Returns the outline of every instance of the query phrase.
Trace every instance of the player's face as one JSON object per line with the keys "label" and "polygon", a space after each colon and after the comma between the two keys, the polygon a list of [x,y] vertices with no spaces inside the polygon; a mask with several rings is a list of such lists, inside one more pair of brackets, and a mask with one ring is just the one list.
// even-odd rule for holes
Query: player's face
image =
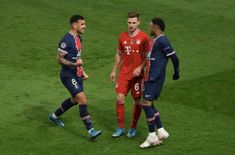
{"label": "player's face", "polygon": [[155,27],[152,22],[150,22],[149,27],[150,35],[153,36],[155,35]]}
{"label": "player's face", "polygon": [[85,24],[85,20],[78,20],[74,25],[74,27],[76,30],[78,34],[83,34],[85,31],[86,25]]}
{"label": "player's face", "polygon": [[133,32],[138,29],[138,26],[140,23],[139,19],[136,17],[132,18],[128,18],[127,24],[128,26],[128,30],[129,32]]}

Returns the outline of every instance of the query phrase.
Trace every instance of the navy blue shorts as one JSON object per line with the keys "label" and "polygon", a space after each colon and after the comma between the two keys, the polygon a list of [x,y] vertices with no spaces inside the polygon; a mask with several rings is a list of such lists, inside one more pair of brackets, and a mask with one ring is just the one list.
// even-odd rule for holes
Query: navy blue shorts
{"label": "navy blue shorts", "polygon": [[143,99],[145,100],[152,101],[157,100],[160,94],[163,87],[164,81],[165,80],[158,80],[156,81],[145,81],[144,84]]}
{"label": "navy blue shorts", "polygon": [[83,92],[83,79],[80,77],[75,76],[71,75],[69,76],[65,76],[61,77],[61,80],[64,86],[65,86],[72,96],[74,96],[78,93]]}

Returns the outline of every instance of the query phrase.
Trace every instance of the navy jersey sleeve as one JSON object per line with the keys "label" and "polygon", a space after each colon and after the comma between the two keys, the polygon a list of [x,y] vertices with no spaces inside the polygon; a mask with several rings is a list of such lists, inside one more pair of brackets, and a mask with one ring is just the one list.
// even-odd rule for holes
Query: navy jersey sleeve
{"label": "navy jersey sleeve", "polygon": [[69,51],[69,44],[68,40],[64,37],[64,39],[63,37],[59,43],[58,48],[58,50],[59,52],[66,53],[66,55]]}
{"label": "navy jersey sleeve", "polygon": [[166,38],[168,37],[163,36],[165,37],[160,38],[160,40],[159,40],[163,53],[168,57],[174,54],[175,54],[175,52],[170,43],[168,39]]}

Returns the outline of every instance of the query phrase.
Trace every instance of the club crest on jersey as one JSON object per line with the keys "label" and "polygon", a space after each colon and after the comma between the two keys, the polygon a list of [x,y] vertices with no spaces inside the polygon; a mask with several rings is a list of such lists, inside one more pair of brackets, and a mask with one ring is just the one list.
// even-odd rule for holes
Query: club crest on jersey
{"label": "club crest on jersey", "polygon": [[134,40],[132,38],[130,41],[130,44],[133,44],[134,42]]}
{"label": "club crest on jersey", "polygon": [[142,40],[137,39],[139,40],[136,40],[136,44],[139,45],[140,45],[141,41]]}
{"label": "club crest on jersey", "polygon": [[66,43],[64,42],[62,42],[60,46],[62,47],[60,48],[64,48],[62,49],[66,48]]}

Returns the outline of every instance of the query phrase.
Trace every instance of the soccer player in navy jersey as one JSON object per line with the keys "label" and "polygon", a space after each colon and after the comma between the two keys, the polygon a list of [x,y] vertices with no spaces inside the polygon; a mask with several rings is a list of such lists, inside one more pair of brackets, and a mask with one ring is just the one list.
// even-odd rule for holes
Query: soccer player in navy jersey
{"label": "soccer player in navy jersey", "polygon": [[[179,60],[176,54],[167,37],[164,33],[165,27],[165,23],[160,17],[154,17],[150,23],[150,34],[155,37],[150,44],[150,50],[147,56],[147,64],[145,76],[144,89],[143,95],[144,101],[142,107],[145,112],[148,124],[149,130],[149,134],[145,142],[140,145],[141,148],[147,148],[151,146],[160,144],[162,140],[163,140],[169,137],[168,132],[164,129],[160,119],[160,116],[158,111],[153,104],[154,100],[157,100],[161,92],[164,83],[166,72],[166,68],[169,57],[172,61],[174,68],[173,80],[179,80]],[[156,124],[158,136],[156,135],[155,128]]]}
{"label": "soccer player in navy jersey", "polygon": [[88,103],[83,87],[83,79],[89,78],[84,71],[82,65],[83,63],[81,58],[82,46],[82,40],[80,35],[84,33],[86,26],[84,17],[79,15],[73,15],[70,19],[70,24],[71,26],[70,31],[65,34],[62,38],[59,44],[57,54],[57,61],[61,66],[60,78],[63,84],[72,96],[64,100],[57,110],[53,113],[49,114],[48,118],[58,126],[64,126],[63,122],[60,118],[60,116],[73,106],[79,104],[79,110],[80,116],[88,132],[90,138],[93,139],[100,135],[101,131],[95,130],[92,126],[91,116],[89,114],[87,108],[87,103]]}

